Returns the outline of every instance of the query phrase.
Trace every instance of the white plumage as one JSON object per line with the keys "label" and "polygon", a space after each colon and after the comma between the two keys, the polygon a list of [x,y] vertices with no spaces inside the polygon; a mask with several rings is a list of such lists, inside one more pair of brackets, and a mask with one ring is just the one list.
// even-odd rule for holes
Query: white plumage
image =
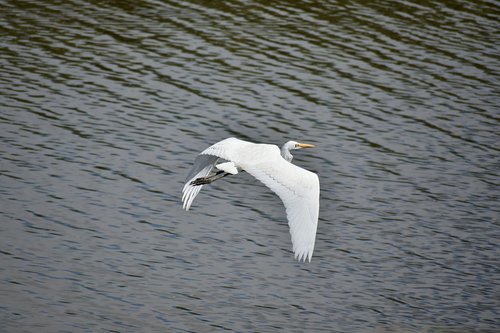
{"label": "white plumage", "polygon": [[[198,183],[205,184],[229,174],[235,174],[241,170],[245,170],[272,190],[280,197],[285,206],[289,225],[295,258],[299,260],[311,260],[314,248],[319,210],[319,180],[316,174],[290,163],[292,156],[289,151],[295,149],[313,147],[313,145],[303,144],[292,141],[287,142],[281,150],[275,145],[263,144],[257,144],[233,138],[229,138],[216,143],[205,150],[196,158],[193,168],[187,178],[183,190],[182,200],[184,209],[189,210],[194,199],[204,185],[193,185]],[[215,165],[220,172],[214,176],[209,176]],[[226,160],[227,162],[216,165],[218,158]]]}

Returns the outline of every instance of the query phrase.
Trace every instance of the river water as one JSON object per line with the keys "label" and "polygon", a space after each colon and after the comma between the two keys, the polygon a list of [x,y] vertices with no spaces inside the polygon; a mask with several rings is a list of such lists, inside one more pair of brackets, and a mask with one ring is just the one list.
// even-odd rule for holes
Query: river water
{"label": "river water", "polygon": [[[218,1],[5,1],[0,12],[0,219],[0,332],[499,332],[500,328],[500,200],[499,196],[500,144],[499,4],[495,1]],[[282,144],[289,139],[315,144],[318,148],[295,152],[294,164],[318,173],[321,183],[320,217],[315,251],[311,264],[294,262],[284,209],[278,197],[247,174],[226,178],[204,188],[188,213],[182,210],[180,189],[196,155],[211,144],[231,136],[258,142]]]}

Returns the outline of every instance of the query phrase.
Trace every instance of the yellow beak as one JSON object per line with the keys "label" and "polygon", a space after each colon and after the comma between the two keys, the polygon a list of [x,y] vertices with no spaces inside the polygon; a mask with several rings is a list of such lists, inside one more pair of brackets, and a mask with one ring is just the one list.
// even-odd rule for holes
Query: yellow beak
{"label": "yellow beak", "polygon": [[296,146],[300,148],[311,148],[315,147],[314,145],[310,144],[302,143],[298,143]]}

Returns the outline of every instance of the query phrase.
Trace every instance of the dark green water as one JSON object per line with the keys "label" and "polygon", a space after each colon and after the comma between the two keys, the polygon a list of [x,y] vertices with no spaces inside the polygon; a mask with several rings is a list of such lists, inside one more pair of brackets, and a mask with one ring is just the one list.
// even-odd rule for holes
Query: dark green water
{"label": "dark green water", "polygon": [[[161,1],[4,1],[0,13],[0,327],[1,332],[404,332],[492,332],[500,330],[499,205],[500,134],[499,5],[496,1]],[[196,155],[210,144],[231,136],[252,141],[281,144],[291,139],[315,144],[317,149],[296,153],[294,163],[318,173],[321,181],[321,210],[315,251],[311,264],[294,262],[284,209],[278,198],[247,174],[226,178],[204,189],[187,213],[180,203],[182,184]]]}

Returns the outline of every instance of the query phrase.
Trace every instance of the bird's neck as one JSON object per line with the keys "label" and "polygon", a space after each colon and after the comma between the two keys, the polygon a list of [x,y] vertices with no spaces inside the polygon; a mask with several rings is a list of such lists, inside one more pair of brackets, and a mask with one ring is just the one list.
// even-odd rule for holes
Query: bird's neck
{"label": "bird's neck", "polygon": [[293,158],[292,154],[291,154],[289,149],[287,147],[283,147],[281,150],[281,154],[284,159],[289,162],[291,162]]}

